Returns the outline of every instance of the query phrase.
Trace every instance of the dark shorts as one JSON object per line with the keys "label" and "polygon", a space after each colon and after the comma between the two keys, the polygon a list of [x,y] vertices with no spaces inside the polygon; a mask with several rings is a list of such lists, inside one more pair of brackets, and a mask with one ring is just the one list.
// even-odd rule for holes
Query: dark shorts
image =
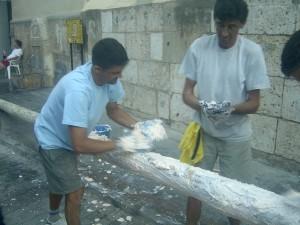
{"label": "dark shorts", "polygon": [[44,150],[40,148],[39,151],[41,158],[42,163],[44,167],[48,183],[49,188],[49,192],[55,194],[60,194],[64,195],[76,191],[84,186],[79,175],[78,170],[78,165],[77,167],[78,162],[77,155],[72,151],[64,149],[58,149]]}

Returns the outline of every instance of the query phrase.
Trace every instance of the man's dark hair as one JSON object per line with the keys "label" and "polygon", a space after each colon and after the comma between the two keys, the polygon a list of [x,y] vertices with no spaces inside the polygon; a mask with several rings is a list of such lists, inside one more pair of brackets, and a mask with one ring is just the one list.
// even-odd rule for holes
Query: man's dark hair
{"label": "man's dark hair", "polygon": [[21,49],[22,45],[22,41],[18,40],[15,40],[15,42]]}
{"label": "man's dark hair", "polygon": [[283,49],[283,51],[281,57],[281,70],[286,76],[290,76],[290,73],[300,67],[300,31],[298,31],[294,33],[286,43]]}
{"label": "man's dark hair", "polygon": [[92,50],[92,61],[93,65],[97,65],[103,68],[104,69],[108,69],[114,66],[120,66],[125,65],[129,62],[128,56],[124,47],[116,40],[112,38],[106,38],[97,42],[94,46]]}
{"label": "man's dark hair", "polygon": [[222,21],[226,21],[237,20],[244,24],[246,22],[248,15],[248,8],[247,3],[243,0],[217,0],[214,9],[214,19],[218,19]]}

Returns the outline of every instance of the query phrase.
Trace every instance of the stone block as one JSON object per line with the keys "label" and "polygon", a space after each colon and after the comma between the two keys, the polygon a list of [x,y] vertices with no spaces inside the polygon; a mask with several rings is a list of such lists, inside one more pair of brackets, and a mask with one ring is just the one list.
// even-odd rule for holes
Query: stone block
{"label": "stone block", "polygon": [[172,81],[171,87],[171,91],[175,93],[179,93],[181,94],[183,90],[185,80],[185,76],[181,74],[178,73],[178,72],[180,65],[181,64],[171,64],[170,67],[171,83]]}
{"label": "stone block", "polygon": [[108,33],[113,31],[113,16],[112,11],[105,11],[101,12],[101,18],[102,28],[102,32],[108,32]]}
{"label": "stone block", "polygon": [[300,122],[300,84],[294,80],[286,80],[285,82],[283,94],[282,116],[283,118],[294,121],[299,122]]}
{"label": "stone block", "polygon": [[123,78],[123,80],[131,83],[136,84],[138,80],[138,70],[137,61],[133,60],[130,60],[128,64],[125,68],[123,72],[122,80]]}
{"label": "stone block", "polygon": [[255,42],[258,44],[260,44],[263,50],[267,67],[267,71],[270,77],[271,76],[279,76],[283,77],[283,74],[281,73],[280,66],[281,62],[280,62],[282,50],[284,45],[288,39],[288,36],[278,36],[262,35],[246,35],[246,37]]}
{"label": "stone block", "polygon": [[126,37],[124,33],[102,33],[102,38],[113,38],[120,42],[125,48],[126,46]]}
{"label": "stone block", "polygon": [[163,27],[163,9],[161,4],[149,4],[147,5],[143,5],[139,6],[136,8],[137,22],[137,31],[140,32],[148,31],[149,32],[161,32]]}
{"label": "stone block", "polygon": [[135,92],[134,90],[136,86],[130,83],[125,81],[126,80],[123,80],[121,81],[125,92],[125,97],[122,102],[122,105],[130,109],[131,110],[136,110],[132,107],[134,106],[134,101],[135,95],[134,97]]}
{"label": "stone block", "polygon": [[170,118],[170,95],[166,93],[162,92],[158,92],[157,106],[158,112],[158,117],[161,118],[169,120]]}
{"label": "stone block", "polygon": [[170,89],[171,84],[170,77],[170,65],[167,63],[156,62],[146,61],[139,61],[138,64],[138,75],[139,73],[138,81],[139,85],[140,85],[152,88],[163,91],[169,91]]}
{"label": "stone block", "polygon": [[136,32],[137,23],[136,10],[135,8],[131,7],[130,8],[126,8],[118,9],[113,10],[113,16],[112,14],[113,22],[112,20],[113,28],[113,32]]}
{"label": "stone block", "polygon": [[157,107],[157,101],[156,92],[152,89],[146,87],[138,86],[122,81],[126,95],[124,101],[123,100],[123,105],[133,110],[152,115],[153,117],[158,115],[157,114],[157,110],[156,105]]}
{"label": "stone block", "polygon": [[176,2],[171,2],[163,5],[162,10],[163,8],[163,31],[166,32],[170,32],[179,30],[180,27],[177,24],[175,18],[175,8],[177,4]]}
{"label": "stone block", "polygon": [[246,2],[250,5],[262,5],[262,1],[266,6],[275,5],[290,5],[294,4],[295,1],[293,0],[269,0],[265,1],[259,0],[246,0]]}
{"label": "stone block", "polygon": [[279,120],[278,131],[277,135],[276,148],[275,153],[282,156],[283,157],[294,160],[300,162],[300,150],[299,152],[300,146],[300,140],[299,136],[300,132],[300,124],[283,120]]}
{"label": "stone block", "polygon": [[165,32],[164,35],[163,54],[163,60],[164,62],[175,63],[180,63],[182,60],[184,55],[187,50],[188,43],[187,42],[182,34],[179,33],[181,32]]}
{"label": "stone block", "polygon": [[286,35],[287,34],[291,34],[295,31],[297,11],[297,7],[292,4],[285,5],[279,4],[259,4],[249,5],[249,14],[247,24],[241,32],[248,34],[264,34],[275,35],[282,34]]}
{"label": "stone block", "polygon": [[255,115],[251,115],[251,119],[253,130],[253,140],[252,145],[254,149],[273,154],[275,150],[275,144],[277,128],[277,119],[275,118],[254,114]]}
{"label": "stone block", "polygon": [[191,121],[193,117],[195,111],[191,108],[184,104],[182,98],[181,94],[172,94],[171,98],[170,115],[172,121],[187,123]]}
{"label": "stone block", "polygon": [[[182,122],[172,121],[170,125],[171,128],[176,131],[181,133],[182,134],[183,134],[187,126],[187,123]],[[178,145],[179,143],[179,139],[180,141],[181,135],[178,139]]]}
{"label": "stone block", "polygon": [[283,78],[275,77],[270,77],[271,83],[271,87],[270,89],[262,90],[261,93],[261,100],[260,104],[259,113],[276,117],[281,117],[282,100],[283,92],[284,79]]}
{"label": "stone block", "polygon": [[163,58],[163,33],[151,33],[150,40],[151,38],[151,55],[151,59],[156,60],[162,60]]}
{"label": "stone block", "polygon": [[130,59],[133,59],[146,60],[150,59],[150,35],[146,33],[127,33],[126,36],[126,48]]}

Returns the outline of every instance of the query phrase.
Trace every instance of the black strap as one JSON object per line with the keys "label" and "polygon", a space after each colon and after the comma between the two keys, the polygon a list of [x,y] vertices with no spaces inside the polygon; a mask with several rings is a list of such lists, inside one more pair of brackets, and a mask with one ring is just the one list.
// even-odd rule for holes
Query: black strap
{"label": "black strap", "polygon": [[192,160],[196,157],[197,151],[199,147],[201,140],[201,128],[197,131],[196,144],[194,148],[193,153],[193,154],[191,158]]}

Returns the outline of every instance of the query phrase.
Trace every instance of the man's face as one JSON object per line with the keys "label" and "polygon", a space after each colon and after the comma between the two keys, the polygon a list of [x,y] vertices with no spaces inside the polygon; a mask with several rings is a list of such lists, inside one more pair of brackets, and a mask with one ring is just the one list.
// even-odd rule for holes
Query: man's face
{"label": "man's face", "polygon": [[297,81],[300,81],[300,67],[294,70],[294,71],[290,73],[290,76],[294,77]]}
{"label": "man's face", "polygon": [[222,48],[227,49],[233,47],[237,39],[238,34],[240,29],[245,25],[238,20],[236,20],[222,21],[216,18],[215,21],[216,31],[218,39],[219,45]]}
{"label": "man's face", "polygon": [[122,72],[125,66],[124,65],[120,66],[114,66],[108,69],[103,69],[99,66],[95,65],[94,64],[92,68],[92,72],[93,78],[95,83],[100,86],[106,84],[114,84],[116,83],[118,79],[122,77]]}

